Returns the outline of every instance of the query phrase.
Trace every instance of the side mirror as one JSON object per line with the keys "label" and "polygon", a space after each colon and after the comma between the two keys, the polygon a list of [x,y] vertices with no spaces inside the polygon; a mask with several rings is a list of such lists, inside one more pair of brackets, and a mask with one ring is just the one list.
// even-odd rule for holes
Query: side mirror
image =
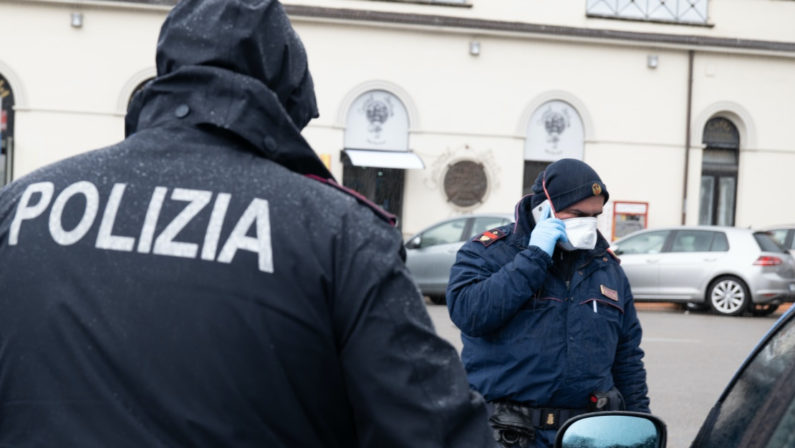
{"label": "side mirror", "polygon": [[557,434],[554,448],[601,448],[605,447],[638,448],[665,448],[667,441],[667,431],[665,423],[659,418],[649,414],[623,411],[612,411],[586,414],[568,420],[561,428]]}
{"label": "side mirror", "polygon": [[407,249],[416,249],[420,247],[421,245],[422,238],[418,235],[410,240],[405,245]]}

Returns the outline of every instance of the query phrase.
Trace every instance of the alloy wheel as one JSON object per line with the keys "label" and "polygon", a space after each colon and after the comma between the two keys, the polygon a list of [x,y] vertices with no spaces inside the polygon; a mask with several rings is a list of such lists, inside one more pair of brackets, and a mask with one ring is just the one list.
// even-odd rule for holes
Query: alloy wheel
{"label": "alloy wheel", "polygon": [[709,295],[710,299],[710,303],[715,311],[721,314],[728,315],[737,315],[742,313],[746,307],[748,302],[748,295],[743,284],[735,278],[727,277],[722,277],[715,281],[711,287]]}

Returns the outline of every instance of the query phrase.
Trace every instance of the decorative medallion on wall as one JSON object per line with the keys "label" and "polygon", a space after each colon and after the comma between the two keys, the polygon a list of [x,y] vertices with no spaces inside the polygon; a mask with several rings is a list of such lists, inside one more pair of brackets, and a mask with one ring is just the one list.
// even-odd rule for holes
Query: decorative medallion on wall
{"label": "decorative medallion on wall", "polygon": [[439,190],[445,201],[456,210],[464,212],[474,210],[487,200],[490,193],[499,187],[499,169],[491,150],[474,150],[468,144],[457,147],[449,148],[439,155],[426,172],[429,176],[424,179],[427,188]]}
{"label": "decorative medallion on wall", "polygon": [[544,161],[553,161],[566,157],[578,159],[582,159],[584,144],[584,131],[582,121],[578,113],[569,103],[554,99],[543,104],[534,112],[528,125],[525,146],[525,160]]}
{"label": "decorative medallion on wall", "polygon": [[347,115],[344,148],[357,149],[397,150],[402,151],[408,150],[408,114],[402,102],[390,92],[382,90],[372,90],[360,95],[352,104]]}
{"label": "decorative medallion on wall", "polygon": [[447,171],[444,176],[443,187],[448,201],[460,207],[470,207],[482,203],[488,189],[488,180],[483,164],[469,160],[462,160],[449,165]]}

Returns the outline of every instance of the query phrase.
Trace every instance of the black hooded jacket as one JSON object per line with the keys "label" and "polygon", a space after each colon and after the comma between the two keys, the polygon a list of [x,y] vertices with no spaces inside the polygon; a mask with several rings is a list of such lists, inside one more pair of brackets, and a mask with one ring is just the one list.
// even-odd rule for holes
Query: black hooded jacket
{"label": "black hooded jacket", "polygon": [[317,113],[304,51],[279,3],[267,0],[181,0],[163,25],[157,53],[158,77],[136,95],[127,117],[127,139],[116,145],[74,157],[36,171],[0,191],[0,446],[145,447],[165,446],[296,447],[399,447],[486,446],[492,442],[481,397],[471,392],[455,349],[436,336],[422,301],[402,262],[400,236],[382,215],[331,185],[307,177],[332,178],[298,131]]}

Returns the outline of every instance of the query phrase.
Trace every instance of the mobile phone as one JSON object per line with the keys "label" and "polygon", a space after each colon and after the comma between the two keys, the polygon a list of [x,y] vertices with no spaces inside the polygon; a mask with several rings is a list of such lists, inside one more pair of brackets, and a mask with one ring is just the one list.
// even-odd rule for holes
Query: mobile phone
{"label": "mobile phone", "polygon": [[540,222],[542,218],[542,214],[545,207],[549,205],[549,200],[544,200],[542,203],[532,208],[532,212],[531,210],[534,221],[536,224]]}

